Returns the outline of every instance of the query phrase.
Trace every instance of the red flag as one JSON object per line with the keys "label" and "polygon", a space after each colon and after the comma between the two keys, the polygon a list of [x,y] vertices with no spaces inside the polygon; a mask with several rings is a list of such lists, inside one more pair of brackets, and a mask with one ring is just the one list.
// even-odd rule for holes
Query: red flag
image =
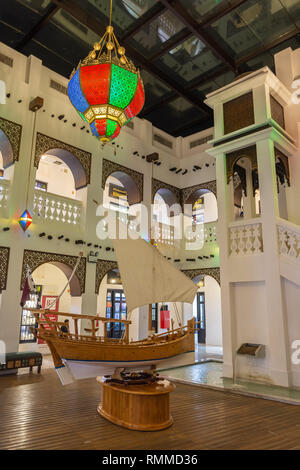
{"label": "red flag", "polygon": [[21,302],[20,303],[21,307],[25,307],[24,306],[27,300],[30,300],[30,288],[29,286],[28,275],[25,280],[24,286],[22,294]]}

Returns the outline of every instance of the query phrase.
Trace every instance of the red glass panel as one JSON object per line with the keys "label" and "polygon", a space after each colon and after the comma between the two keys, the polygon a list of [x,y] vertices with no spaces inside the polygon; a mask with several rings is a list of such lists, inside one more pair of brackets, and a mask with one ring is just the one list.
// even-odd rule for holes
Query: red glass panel
{"label": "red glass panel", "polygon": [[80,78],[81,86],[86,98],[90,105],[99,105],[108,103],[109,80],[110,68],[110,64],[101,64],[95,65],[85,66],[81,67],[80,74]]}
{"label": "red glass panel", "polygon": [[126,114],[128,118],[132,118],[136,116],[142,109],[144,105],[145,99],[144,89],[141,81],[139,78],[138,83],[138,85],[136,91],[136,92],[131,102],[127,107],[125,110]]}
{"label": "red glass panel", "polygon": [[100,136],[106,136],[106,119],[103,119],[99,120],[95,120],[95,124]]}
{"label": "red glass panel", "polygon": [[120,127],[118,123],[116,129],[114,133],[111,137],[111,139],[114,139],[119,135],[121,127],[120,129]]}

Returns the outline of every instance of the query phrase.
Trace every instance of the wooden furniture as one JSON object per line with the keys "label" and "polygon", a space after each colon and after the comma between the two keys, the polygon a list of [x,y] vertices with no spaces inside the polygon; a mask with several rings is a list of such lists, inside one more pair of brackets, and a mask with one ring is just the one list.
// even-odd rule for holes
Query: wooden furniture
{"label": "wooden furniture", "polygon": [[36,365],[39,374],[40,373],[42,364],[42,354],[38,352],[14,352],[12,353],[6,353],[4,359],[3,363],[0,362],[0,371],[1,375],[5,375],[5,373],[9,373],[14,370],[21,368],[29,367],[31,372]]}
{"label": "wooden furniture", "polygon": [[157,431],[167,428],[172,425],[173,421],[169,411],[169,394],[176,388],[174,384],[166,380],[162,379],[152,384],[146,385],[126,385],[110,382],[103,377],[98,377],[97,380],[101,385],[101,402],[98,407],[99,414],[111,422],[118,425],[129,429],[143,431]]}

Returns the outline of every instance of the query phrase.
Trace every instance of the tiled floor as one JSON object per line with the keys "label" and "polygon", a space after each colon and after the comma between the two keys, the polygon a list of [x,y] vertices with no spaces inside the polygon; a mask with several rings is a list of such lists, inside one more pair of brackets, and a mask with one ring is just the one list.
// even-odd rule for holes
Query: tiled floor
{"label": "tiled floor", "polygon": [[223,377],[222,363],[212,362],[208,362],[206,363],[198,364],[166,370],[161,372],[161,375],[164,375],[177,382],[209,387],[211,388],[225,390],[246,395],[260,397],[267,399],[276,400],[283,402],[300,405],[300,390],[294,390],[281,387],[260,384],[244,381],[238,381],[235,383],[230,379]]}

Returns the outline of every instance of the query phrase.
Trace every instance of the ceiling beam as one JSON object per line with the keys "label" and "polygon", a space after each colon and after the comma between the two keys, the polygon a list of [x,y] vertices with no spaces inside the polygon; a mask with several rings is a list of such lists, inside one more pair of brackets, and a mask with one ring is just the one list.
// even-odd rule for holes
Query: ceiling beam
{"label": "ceiling beam", "polygon": [[222,47],[203,27],[198,24],[196,20],[183,8],[181,4],[177,3],[170,3],[170,0],[160,0],[185,26],[189,28],[191,32],[203,42],[206,46],[212,50],[215,54],[222,62],[227,64],[233,71],[236,71],[236,65],[234,60]]}
{"label": "ceiling beam", "polygon": [[159,50],[155,53],[148,59],[151,61],[153,61],[157,59],[167,53],[171,50],[175,48],[182,43],[191,37],[192,37],[192,33],[191,32],[188,28],[184,28],[183,30],[178,33],[172,38],[170,39],[160,46]]}
{"label": "ceiling beam", "polygon": [[129,40],[143,28],[153,21],[162,14],[166,11],[166,7],[160,3],[157,3],[147,12],[140,18],[132,24],[132,26],[128,28],[127,29],[121,37],[121,42],[123,43]]}
{"label": "ceiling beam", "polygon": [[[127,45],[126,49],[128,56],[136,62],[136,65],[138,65],[146,70],[156,78],[170,88],[180,96],[184,98],[194,106],[207,114],[210,114],[210,108],[200,100],[196,100],[189,92],[187,92],[170,77],[170,75],[162,71],[149,61],[137,51],[129,45]],[[66,11],[80,22],[101,36],[106,30],[106,26],[96,16],[91,14],[84,9],[72,0],[53,0],[54,3]]]}
{"label": "ceiling beam", "polygon": [[[149,60],[153,61],[160,57],[169,51],[173,49],[181,43],[190,38],[193,34],[188,28],[184,28],[181,32],[172,39],[171,39],[160,48],[156,53],[151,56]],[[220,9],[216,13],[204,16],[203,20],[198,24],[198,28],[206,26],[211,24],[220,19],[247,1],[248,0],[237,0],[233,3],[227,4],[225,7],[220,5]]]}
{"label": "ceiling beam", "polygon": [[[187,91],[191,91],[201,85],[213,80],[224,73],[228,71],[228,66],[222,65],[216,70],[211,71],[206,73],[202,75],[198,78],[190,83],[185,89]],[[154,111],[163,105],[167,104],[173,100],[177,98],[177,94],[173,92],[165,96],[162,100],[151,105],[141,112],[141,117],[143,117]],[[205,97],[203,95],[203,100]]]}
{"label": "ceiling beam", "polygon": [[233,11],[240,6],[248,1],[249,0],[236,0],[235,2],[231,2],[225,6],[221,8],[215,13],[208,15],[207,14],[201,23],[201,26],[206,26],[211,24],[225,16]]}
{"label": "ceiling beam", "polygon": [[238,60],[237,61],[237,65],[241,65],[253,59],[275,47],[290,39],[291,39],[297,35],[300,34],[300,29],[296,27],[289,31],[284,33],[272,41],[266,44],[264,44],[260,47],[256,47],[252,52],[247,55],[242,57]]}
{"label": "ceiling beam", "polygon": [[21,51],[30,41],[42,28],[57,12],[59,10],[59,6],[52,4],[50,6],[46,12],[40,19],[37,23],[24,37],[15,48],[17,51]]}

